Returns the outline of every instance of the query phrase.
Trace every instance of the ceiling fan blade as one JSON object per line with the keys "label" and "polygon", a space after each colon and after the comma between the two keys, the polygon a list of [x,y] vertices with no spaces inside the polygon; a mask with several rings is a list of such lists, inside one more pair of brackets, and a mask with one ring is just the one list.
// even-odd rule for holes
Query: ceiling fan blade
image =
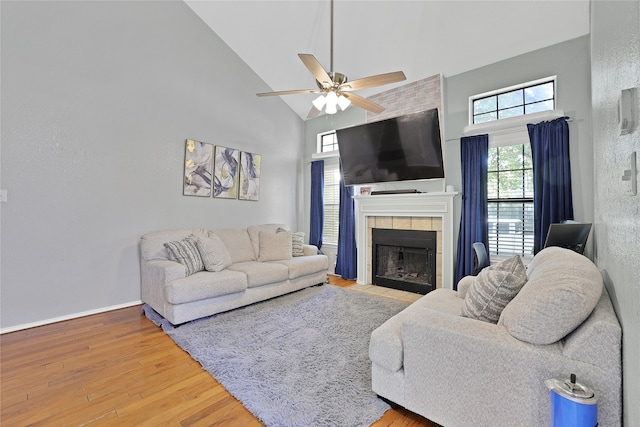
{"label": "ceiling fan blade", "polygon": [[329,75],[313,55],[309,54],[298,54],[298,55],[304,64],[312,74],[318,82],[320,82],[324,87],[328,87],[333,86],[333,81]]}
{"label": "ceiling fan blade", "polygon": [[406,80],[405,74],[401,71],[397,71],[363,78],[341,84],[338,90],[347,91],[357,90],[389,84]]}
{"label": "ceiling fan blade", "polygon": [[256,95],[261,97],[264,96],[276,96],[294,94],[318,93],[322,93],[322,90],[316,89],[306,89],[302,90],[293,90],[279,91],[273,92],[257,93]]}
{"label": "ceiling fan blade", "polygon": [[355,105],[359,107],[374,113],[378,114],[384,111],[384,107],[383,107],[378,104],[356,94],[348,92],[344,92],[341,94],[348,99]]}
{"label": "ceiling fan blade", "polygon": [[319,110],[314,106],[313,105],[307,116],[307,119],[309,119],[317,117],[321,112],[321,110]]}

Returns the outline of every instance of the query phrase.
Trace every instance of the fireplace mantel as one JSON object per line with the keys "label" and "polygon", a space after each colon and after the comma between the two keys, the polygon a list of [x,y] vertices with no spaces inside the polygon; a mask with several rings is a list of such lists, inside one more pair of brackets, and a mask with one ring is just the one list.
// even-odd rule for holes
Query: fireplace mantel
{"label": "fireplace mantel", "polygon": [[354,196],[355,202],[357,256],[357,283],[362,284],[367,284],[367,247],[368,243],[367,223],[368,217],[439,217],[442,221],[442,288],[453,289],[454,264],[453,260],[454,248],[453,229],[453,199],[460,193],[454,192],[431,192],[427,193],[383,194],[367,196]]}

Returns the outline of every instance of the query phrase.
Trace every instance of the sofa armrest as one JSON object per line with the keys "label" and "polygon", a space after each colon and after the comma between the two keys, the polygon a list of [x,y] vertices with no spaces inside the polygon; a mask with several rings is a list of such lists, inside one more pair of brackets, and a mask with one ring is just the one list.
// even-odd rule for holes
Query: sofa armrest
{"label": "sofa armrest", "polygon": [[166,260],[152,260],[148,261],[143,259],[141,262],[141,295],[142,301],[149,304],[157,311],[162,312],[161,307],[165,304],[164,285],[174,280],[186,277],[186,270],[185,266],[177,262]]}
{"label": "sofa armrest", "polygon": [[457,285],[457,287],[458,297],[464,299],[468,290],[473,283],[475,279],[475,276],[466,276],[462,278],[461,278]]}
{"label": "sofa armrest", "polygon": [[511,336],[503,326],[436,311],[425,308],[404,319],[402,327],[404,352],[405,391],[407,408],[443,425],[509,425],[510,421],[517,420],[523,425],[542,425],[548,422],[549,406],[548,391],[544,384],[544,380],[572,371],[580,377],[590,373],[594,367],[581,363],[575,363],[562,355],[560,344],[534,345],[520,341]]}
{"label": "sofa armrest", "polygon": [[303,247],[303,252],[304,256],[317,255],[318,253],[318,248],[314,245],[304,244]]}

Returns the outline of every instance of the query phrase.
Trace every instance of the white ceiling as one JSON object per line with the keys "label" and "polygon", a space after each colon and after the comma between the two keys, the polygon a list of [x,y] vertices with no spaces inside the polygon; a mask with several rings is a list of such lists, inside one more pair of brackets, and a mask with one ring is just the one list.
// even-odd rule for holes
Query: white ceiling
{"label": "white ceiling", "polygon": [[[589,0],[501,0],[497,1],[475,0],[470,1],[450,0],[412,1],[390,0],[334,0],[334,70],[347,75],[350,80],[398,70],[404,71],[408,81],[357,92],[364,97],[440,73],[446,76],[451,76],[524,53],[588,34],[590,26]],[[330,72],[330,0],[249,0],[184,0],[187,5],[250,67],[265,81],[264,91],[315,88],[315,80],[298,58],[297,53],[311,53]],[[283,100],[302,118],[306,120],[314,94],[281,96]],[[262,98],[265,103],[278,102],[271,98]]]}

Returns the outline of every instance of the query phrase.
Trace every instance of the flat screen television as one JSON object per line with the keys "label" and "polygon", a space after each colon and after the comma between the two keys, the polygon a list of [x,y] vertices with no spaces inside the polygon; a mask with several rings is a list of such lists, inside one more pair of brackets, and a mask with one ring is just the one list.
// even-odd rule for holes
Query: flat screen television
{"label": "flat screen television", "polygon": [[444,171],[438,110],[432,109],[384,120],[337,130],[336,133],[344,182],[346,186],[373,183],[444,178]]}

